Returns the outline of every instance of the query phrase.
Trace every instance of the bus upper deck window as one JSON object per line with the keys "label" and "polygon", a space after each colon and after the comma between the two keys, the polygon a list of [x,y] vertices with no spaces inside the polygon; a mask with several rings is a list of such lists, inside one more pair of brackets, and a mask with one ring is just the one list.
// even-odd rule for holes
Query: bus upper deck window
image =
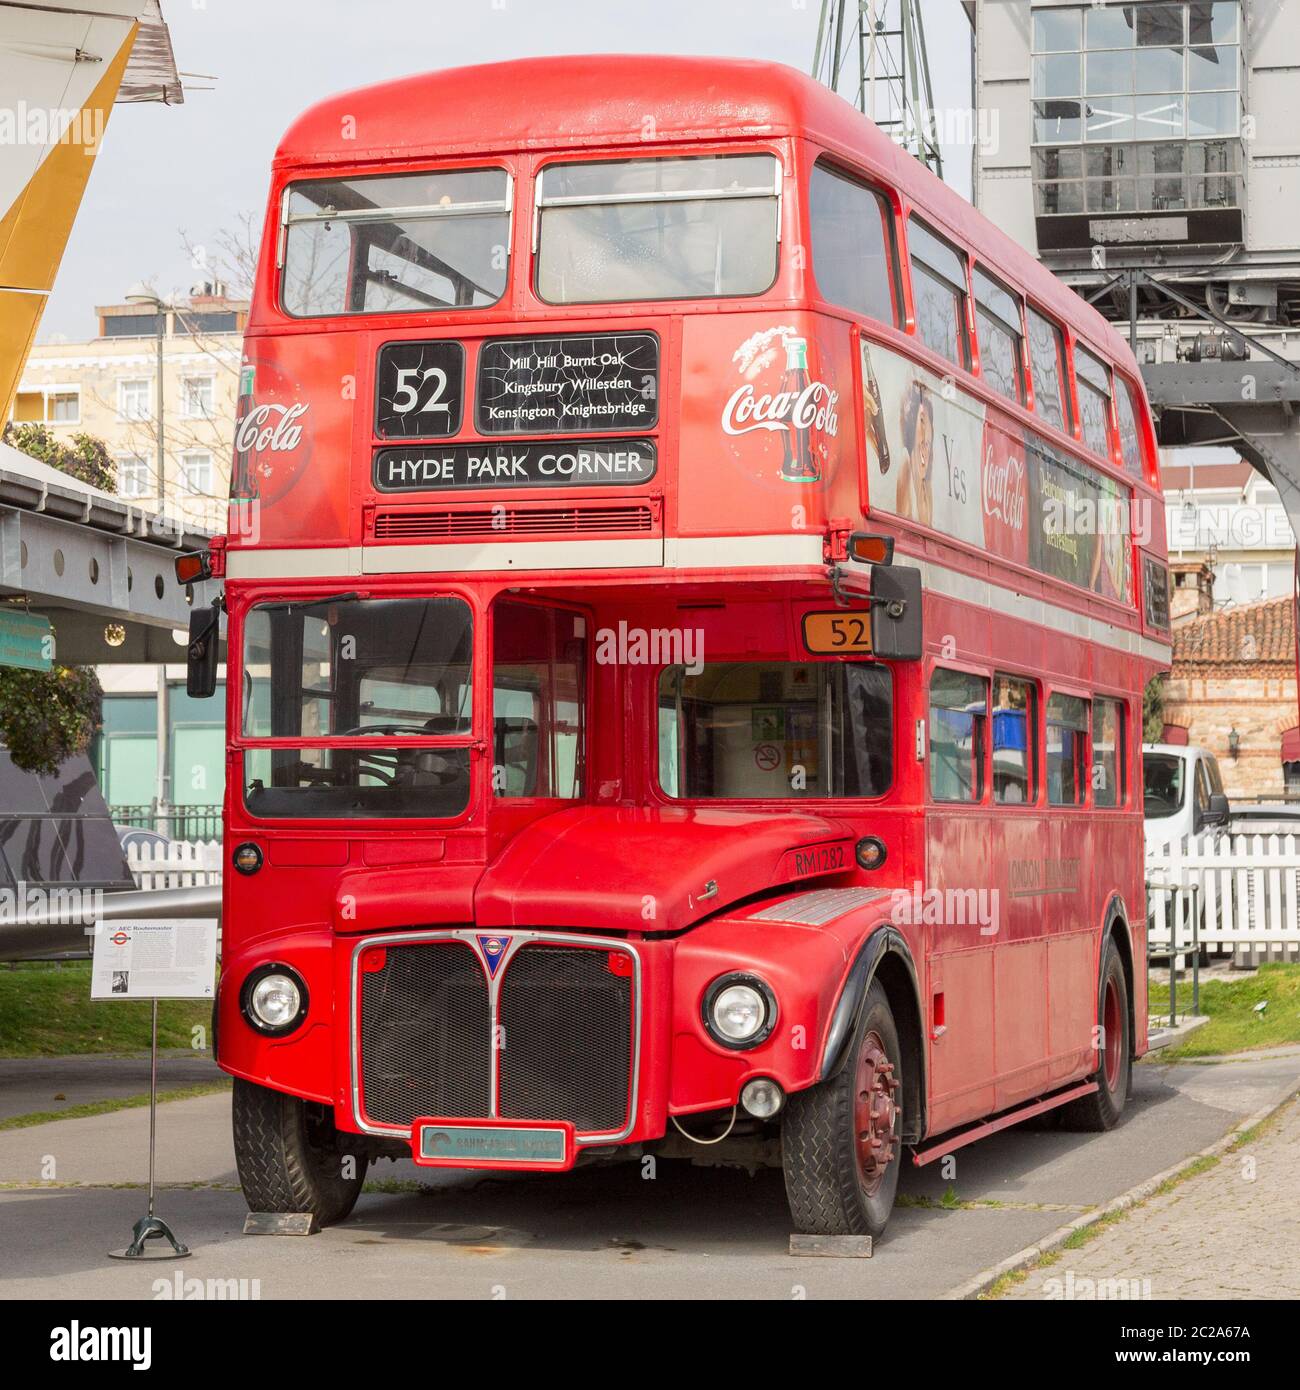
{"label": "bus upper deck window", "polygon": [[1122,377],[1118,377],[1115,395],[1120,446],[1125,470],[1136,478],[1143,475],[1143,449],[1138,415],[1139,403],[1135,401],[1133,387]]}
{"label": "bus upper deck window", "polygon": [[819,290],[828,301],[884,323],[897,325],[892,215],[883,195],[819,163],[812,171],[809,192],[809,209],[814,276]]}
{"label": "bus upper deck window", "polygon": [[923,343],[958,366],[968,366],[965,344],[966,300],[965,256],[913,215],[908,222],[908,244],[917,333]]}
{"label": "bus upper deck window", "polygon": [[283,262],[281,299],[284,310],[295,317],[440,311],[481,307],[501,299],[507,280],[511,209],[511,176],[503,169],[477,169],[298,182],[287,188],[283,206]]}
{"label": "bus upper deck window", "polygon": [[1008,399],[1023,403],[1021,306],[1019,299],[977,266],[973,273],[981,375],[988,385]]}
{"label": "bus upper deck window", "polygon": [[781,168],[773,154],[751,154],[553,164],[544,167],[537,182],[536,283],[538,295],[549,303],[591,303],[755,295],[768,289],[776,279]]}
{"label": "bus upper deck window", "polygon": [[1103,457],[1110,457],[1109,430],[1110,375],[1108,368],[1089,352],[1076,345],[1075,352],[1075,370],[1082,430],[1085,445]]}
{"label": "bus upper deck window", "polygon": [[1035,413],[1058,429],[1067,430],[1069,426],[1064,386],[1064,355],[1061,331],[1052,321],[1034,309],[1028,308],[1027,317]]}

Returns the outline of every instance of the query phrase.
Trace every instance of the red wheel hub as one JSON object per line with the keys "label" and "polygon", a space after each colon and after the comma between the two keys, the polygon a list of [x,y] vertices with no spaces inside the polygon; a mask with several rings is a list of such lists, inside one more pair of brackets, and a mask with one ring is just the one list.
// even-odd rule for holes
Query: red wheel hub
{"label": "red wheel hub", "polygon": [[1107,1089],[1113,1093],[1118,1083],[1123,1059],[1124,1027],[1119,992],[1112,977],[1107,979],[1105,990],[1102,1015],[1104,1035],[1104,1075]]}
{"label": "red wheel hub", "polygon": [[867,1195],[873,1195],[881,1185],[898,1149],[896,1130],[899,1109],[894,1098],[900,1084],[879,1033],[870,1030],[864,1039],[857,1063],[855,1084],[854,1126],[861,1186]]}

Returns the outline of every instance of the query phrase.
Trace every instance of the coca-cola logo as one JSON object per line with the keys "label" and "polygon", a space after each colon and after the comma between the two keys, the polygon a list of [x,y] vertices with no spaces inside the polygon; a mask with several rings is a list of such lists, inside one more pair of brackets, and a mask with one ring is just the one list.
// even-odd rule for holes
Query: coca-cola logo
{"label": "coca-cola logo", "polygon": [[298,423],[310,408],[306,402],[289,405],[266,403],[254,407],[237,422],[235,433],[235,450],[241,452],[289,452],[297,448],[302,438],[302,425]]}
{"label": "coca-cola logo", "polygon": [[815,429],[833,438],[838,434],[838,393],[822,381],[814,380],[798,392],[784,391],[758,393],[750,382],[736,389],[726,403],[722,416],[722,429],[730,435],[740,435],[757,430],[778,431],[790,429]]}
{"label": "coca-cola logo", "polygon": [[986,463],[983,479],[983,503],[985,515],[998,519],[1017,532],[1023,529],[1026,503],[1025,463],[1023,458],[1008,453],[1000,461],[993,458],[994,451],[991,445],[986,450]]}

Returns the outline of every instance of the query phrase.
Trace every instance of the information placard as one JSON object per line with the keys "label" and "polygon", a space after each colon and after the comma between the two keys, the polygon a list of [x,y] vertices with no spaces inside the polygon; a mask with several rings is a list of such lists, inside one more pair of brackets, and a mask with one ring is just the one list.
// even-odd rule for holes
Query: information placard
{"label": "information placard", "polygon": [[484,435],[639,430],[652,428],[658,417],[659,342],[654,334],[638,332],[485,341],[479,355],[475,414],[477,431]]}
{"label": "information placard", "polygon": [[218,928],[217,918],[133,919],[98,924],[94,938],[91,987],[91,999],[118,1000],[209,998],[214,997]]}

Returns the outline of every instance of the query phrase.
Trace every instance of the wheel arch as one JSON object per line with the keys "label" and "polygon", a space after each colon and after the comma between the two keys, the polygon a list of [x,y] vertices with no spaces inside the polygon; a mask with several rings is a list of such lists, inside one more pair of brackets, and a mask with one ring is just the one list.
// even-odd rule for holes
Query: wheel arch
{"label": "wheel arch", "polygon": [[872,931],[861,944],[841,988],[827,1033],[818,1078],[821,1083],[836,1075],[846,1062],[851,1042],[872,982],[878,979],[884,989],[893,1014],[903,1056],[905,1143],[914,1143],[926,1133],[926,1055],[919,975],[911,951],[900,933],[884,924]]}

